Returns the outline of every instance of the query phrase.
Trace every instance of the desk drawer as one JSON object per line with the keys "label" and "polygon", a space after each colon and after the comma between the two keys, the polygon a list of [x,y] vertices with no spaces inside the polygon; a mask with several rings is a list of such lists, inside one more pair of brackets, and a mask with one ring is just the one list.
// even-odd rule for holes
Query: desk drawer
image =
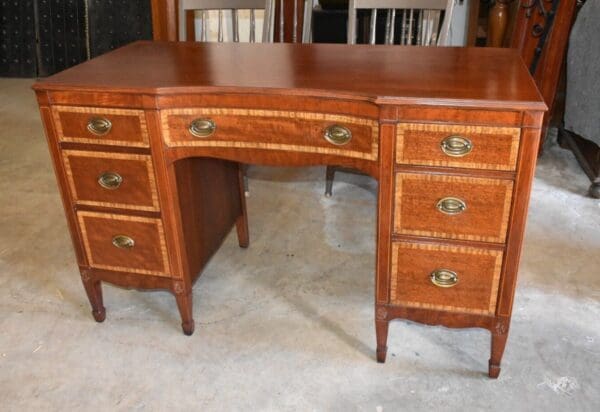
{"label": "desk drawer", "polygon": [[181,146],[225,147],[230,148],[276,150],[295,152],[330,154],[372,160],[376,160],[378,155],[378,124],[376,120],[342,115],[300,112],[224,108],[208,108],[204,109],[169,109],[161,112],[162,127],[167,145],[172,147]]}
{"label": "desk drawer", "polygon": [[149,147],[147,128],[143,111],[134,110],[84,107],[52,106],[52,112],[59,141],[135,147]]}
{"label": "desk drawer", "polygon": [[397,129],[396,162],[402,164],[500,170],[512,171],[516,169],[520,132],[520,128],[424,124],[398,124]]}
{"label": "desk drawer", "polygon": [[456,312],[464,312],[480,314],[494,314],[496,305],[501,271],[503,253],[498,250],[479,248],[447,246],[443,245],[405,242],[395,242],[392,246],[392,255],[390,297],[390,304]]}
{"label": "desk drawer", "polygon": [[88,261],[91,267],[110,270],[162,276],[169,276],[168,261],[162,223],[160,219],[91,212],[78,212],[77,215]]}
{"label": "desk drawer", "polygon": [[158,198],[151,156],[141,155],[80,151],[62,151],[63,158],[70,187],[75,202],[79,204],[107,207],[153,211],[159,211]]}
{"label": "desk drawer", "polygon": [[421,174],[415,173],[396,173],[394,231],[400,234],[469,240],[503,243],[505,240],[512,196],[513,182],[509,180]]}

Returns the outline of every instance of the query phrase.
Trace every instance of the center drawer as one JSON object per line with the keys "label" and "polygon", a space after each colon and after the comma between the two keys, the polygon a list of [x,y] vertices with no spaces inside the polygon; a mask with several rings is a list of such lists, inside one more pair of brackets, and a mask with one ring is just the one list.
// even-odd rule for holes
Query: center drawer
{"label": "center drawer", "polygon": [[76,203],[86,205],[149,211],[159,211],[158,197],[151,157],[147,155],[96,152],[65,150],[62,154],[72,195]]}
{"label": "center drawer", "polygon": [[378,156],[378,124],[376,120],[344,115],[286,111],[225,108],[208,108],[184,109],[168,109],[161,112],[162,129],[166,144],[171,147],[186,146],[221,147],[272,150],[283,150],[291,152],[330,154],[370,160],[376,160]]}
{"label": "center drawer", "polygon": [[503,255],[500,250],[480,248],[408,242],[393,242],[392,247],[392,256],[390,294],[390,303],[394,305],[481,314],[494,314],[496,305]]}
{"label": "center drawer", "polygon": [[395,197],[394,232],[399,234],[501,243],[505,242],[512,196],[513,184],[512,180],[422,174],[418,173],[397,173],[395,181]]}

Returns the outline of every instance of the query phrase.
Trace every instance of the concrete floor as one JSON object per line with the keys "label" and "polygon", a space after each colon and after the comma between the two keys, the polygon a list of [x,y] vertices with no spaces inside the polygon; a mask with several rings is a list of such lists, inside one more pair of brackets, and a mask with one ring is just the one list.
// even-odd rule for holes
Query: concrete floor
{"label": "concrete floor", "polygon": [[101,324],[94,323],[79,277],[30,81],[0,79],[0,410],[256,410],[383,411],[410,410],[490,410],[600,411],[600,201],[585,197],[589,183],[570,153],[552,145],[540,162],[535,183],[512,325],[500,378],[496,382],[486,377],[490,341],[487,330],[452,330],[397,321],[390,326],[388,361],[383,366],[374,361],[373,295],[375,184],[366,177],[339,175],[331,199],[323,198],[324,169],[251,169],[249,208],[251,241],[249,250],[240,250],[232,233],[194,288],[196,331],[192,338],[181,334],[175,300],[167,293],[143,293],[104,286],[108,320]]}

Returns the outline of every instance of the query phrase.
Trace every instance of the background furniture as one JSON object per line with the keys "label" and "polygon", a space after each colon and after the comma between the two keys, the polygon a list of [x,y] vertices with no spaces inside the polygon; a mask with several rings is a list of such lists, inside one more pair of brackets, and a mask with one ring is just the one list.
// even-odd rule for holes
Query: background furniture
{"label": "background furniture", "polygon": [[[516,51],[503,49],[417,48],[324,45],[215,43],[137,42],[35,84],[36,92],[83,282],[97,322],[105,319],[101,282],[110,282],[127,288],[168,290],[175,295],[185,334],[193,334],[192,285],[232,227],[236,225],[240,247],[248,247],[248,221],[238,163],[296,166],[334,163],[360,170],[378,180],[375,285],[375,318],[378,361],[385,362],[389,321],[397,318],[451,327],[482,327],[492,332],[489,377],[497,377],[507,338],[532,180],[535,168],[544,104]],[[232,65],[232,56],[245,65],[244,77]],[[498,84],[511,84],[515,87],[497,88]]]}
{"label": "background furniture", "polygon": [[109,2],[102,0],[55,0],[49,1],[19,0],[19,1],[0,1],[0,76],[21,77],[44,77],[136,40],[152,38],[151,11],[149,0],[113,0]]}
{"label": "background furniture", "polygon": [[582,7],[575,22],[570,36],[567,65],[566,105],[564,119],[564,126],[560,130],[559,141],[563,147],[572,150],[583,169],[592,181],[589,194],[596,198],[600,198],[600,80],[598,75],[600,63],[600,46],[598,42],[598,21],[600,21],[600,1],[587,1]]}
{"label": "background furniture", "polygon": [[544,118],[541,149],[550,125],[559,126],[562,119],[562,104],[557,104],[557,99],[561,76],[564,72],[564,65],[569,35],[576,14],[577,0],[521,0],[519,6],[512,36],[509,46],[519,50],[523,59],[533,76],[540,91],[549,109]]}
{"label": "background furniture", "polygon": [[[218,11],[218,25],[217,42],[223,42],[226,29],[225,13],[229,13],[231,20],[231,35],[230,40],[234,42],[240,41],[239,18],[239,12],[243,10],[249,10],[249,31],[248,42],[255,42],[257,39],[256,26],[256,11],[262,11],[263,28],[262,35],[259,40],[263,42],[273,42],[274,6],[275,0],[179,0],[179,41],[193,40],[208,41],[209,32],[208,25],[209,23],[209,11]],[[195,11],[200,11],[201,21],[200,38],[196,40],[195,25]]]}
{"label": "background furniture", "polygon": [[[376,44],[376,26],[378,9],[387,9],[384,44],[395,44],[395,37],[399,38],[400,44],[411,45],[446,45],[448,36],[454,0],[350,0],[348,8],[348,44],[356,44],[357,22],[356,14],[358,9],[370,9],[371,15],[369,34],[369,44]],[[396,13],[401,23],[400,32],[396,34]],[[441,11],[445,11],[445,16],[441,24]]]}

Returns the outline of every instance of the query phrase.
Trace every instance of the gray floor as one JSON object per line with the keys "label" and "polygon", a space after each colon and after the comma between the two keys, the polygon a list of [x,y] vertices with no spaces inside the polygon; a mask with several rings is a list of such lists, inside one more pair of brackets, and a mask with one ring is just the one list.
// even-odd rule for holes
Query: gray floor
{"label": "gray floor", "polygon": [[79,278],[30,82],[0,79],[0,410],[316,410],[322,411],[471,410],[600,410],[600,201],[585,196],[589,183],[570,154],[552,145],[540,162],[536,177],[512,325],[501,376],[496,382],[486,377],[489,342],[488,332],[480,330],[452,330],[397,321],[390,326],[388,361],[383,366],[374,362],[373,289],[375,197],[376,187],[368,178],[340,174],[331,199],[322,197],[324,169],[251,169],[249,208],[251,243],[249,250],[238,249],[234,235],[230,235],[194,288],[196,331],[192,338],[181,334],[175,301],[166,293],[142,293],[105,286],[106,322],[94,323]]}

